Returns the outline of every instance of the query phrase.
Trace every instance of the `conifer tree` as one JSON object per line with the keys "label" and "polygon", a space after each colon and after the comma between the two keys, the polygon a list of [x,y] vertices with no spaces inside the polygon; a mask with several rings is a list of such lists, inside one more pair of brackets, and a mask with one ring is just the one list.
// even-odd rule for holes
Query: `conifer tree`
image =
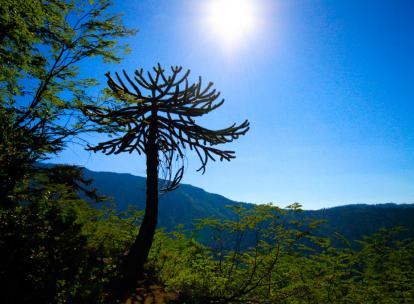
{"label": "conifer tree", "polygon": [[145,154],[147,171],[146,198],[145,214],[137,237],[121,269],[124,276],[124,283],[134,285],[141,274],[150,250],[157,223],[159,186],[159,171],[165,181],[162,191],[173,191],[179,184],[183,176],[186,149],[194,150],[202,164],[198,170],[204,173],[209,159],[215,162],[216,158],[229,161],[235,157],[234,151],[222,150],[218,146],[232,141],[245,134],[249,129],[249,124],[247,120],[239,125],[234,124],[229,127],[218,130],[210,130],[197,124],[196,119],[220,107],[224,101],[219,99],[220,93],[215,90],[211,82],[204,87],[200,76],[196,82],[189,84],[190,71],[183,73],[181,67],[171,67],[171,72],[168,76],[164,69],[159,65],[145,75],[142,69],[136,70],[133,79],[123,70],[124,79],[116,72],[114,78],[107,72],[108,91],[113,98],[108,104],[100,106],[87,106],[84,110],[91,120],[110,133],[111,139],[88,148],[94,152],[101,151],[107,155],[118,154],[123,152]]}

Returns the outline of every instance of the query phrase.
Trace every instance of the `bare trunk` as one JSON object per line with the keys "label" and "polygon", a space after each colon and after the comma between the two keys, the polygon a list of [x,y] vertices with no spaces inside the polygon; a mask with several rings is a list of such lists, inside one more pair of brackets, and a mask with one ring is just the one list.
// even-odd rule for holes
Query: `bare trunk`
{"label": "bare trunk", "polygon": [[158,210],[158,145],[156,141],[157,125],[156,111],[153,111],[150,123],[148,139],[146,146],[146,164],[147,168],[146,191],[146,204],[144,217],[137,236],[122,266],[121,270],[123,277],[123,288],[131,289],[136,287],[136,284],[139,279],[143,277],[144,267],[150,251],[154,236],[157,224]]}

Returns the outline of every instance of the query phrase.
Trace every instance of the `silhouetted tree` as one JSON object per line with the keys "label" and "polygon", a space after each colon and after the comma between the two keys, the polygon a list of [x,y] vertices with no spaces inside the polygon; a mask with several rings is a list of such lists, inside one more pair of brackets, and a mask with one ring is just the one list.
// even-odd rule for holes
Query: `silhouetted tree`
{"label": "silhouetted tree", "polygon": [[175,189],[183,177],[185,154],[187,148],[195,151],[201,163],[199,170],[204,173],[208,160],[215,161],[216,157],[222,160],[230,160],[235,158],[234,151],[220,150],[217,145],[230,142],[247,132],[250,124],[247,120],[239,125],[234,124],[227,128],[218,130],[212,130],[199,126],[194,119],[200,117],[218,108],[223,104],[224,100],[217,102],[220,93],[212,89],[213,83],[209,83],[203,88],[201,76],[196,83],[189,84],[189,71],[181,73],[182,67],[171,67],[172,73],[168,76],[158,63],[151,74],[149,71],[145,77],[143,70],[136,70],[133,79],[123,70],[124,80],[115,72],[116,80],[106,73],[109,87],[108,93],[115,99],[102,106],[89,106],[85,108],[85,112],[91,120],[104,128],[113,138],[90,148],[93,152],[101,151],[107,155],[125,152],[134,152],[146,154],[147,178],[146,201],[145,214],[137,237],[125,260],[121,270],[124,275],[124,283],[130,284],[132,288],[142,272],[150,250],[157,223],[158,205],[158,190],[159,169],[165,181],[163,191],[169,191]]}

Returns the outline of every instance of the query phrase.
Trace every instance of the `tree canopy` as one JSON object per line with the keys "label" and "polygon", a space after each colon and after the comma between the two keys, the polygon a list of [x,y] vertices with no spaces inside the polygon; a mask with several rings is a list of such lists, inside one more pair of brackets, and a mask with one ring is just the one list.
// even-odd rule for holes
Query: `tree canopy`
{"label": "tree canopy", "polygon": [[10,180],[1,187],[0,198],[9,205],[16,186],[29,176],[34,163],[62,150],[67,140],[74,140],[79,133],[88,131],[87,120],[79,109],[85,103],[97,102],[89,89],[97,83],[96,79],[83,77],[79,72],[79,64],[92,57],[100,58],[105,62],[120,62],[121,54],[128,50],[126,44],[120,43],[120,39],[131,35],[136,32],[125,27],[120,17],[109,10],[111,2],[106,0],[90,1],[61,0],[45,1],[30,0],[26,1],[0,0],[0,112],[3,131],[0,135],[0,160],[0,176]]}
{"label": "tree canopy", "polygon": [[[114,79],[110,73],[106,74],[110,91],[107,92],[117,101],[101,106],[86,105],[85,112],[92,121],[100,125],[111,134],[112,139],[89,148],[93,151],[100,151],[108,155],[126,152],[147,153],[146,146],[150,132],[151,121],[155,119],[156,139],[161,158],[161,167],[164,171],[164,177],[173,182],[169,185],[169,189],[174,189],[182,178],[186,149],[194,150],[202,164],[197,171],[205,171],[208,160],[230,160],[236,157],[234,151],[222,150],[218,148],[219,145],[230,142],[245,134],[250,129],[248,120],[239,125],[234,124],[229,127],[218,130],[210,130],[197,124],[196,119],[218,108],[224,103],[224,99],[220,100],[220,93],[213,89],[213,83],[209,82],[204,88],[201,76],[196,83],[189,83],[190,70],[182,73],[182,67],[171,67],[170,75],[158,64],[151,73],[144,74],[143,69],[136,70],[132,78],[123,70],[124,80],[117,72]],[[173,160],[180,160],[181,164],[173,176]]]}

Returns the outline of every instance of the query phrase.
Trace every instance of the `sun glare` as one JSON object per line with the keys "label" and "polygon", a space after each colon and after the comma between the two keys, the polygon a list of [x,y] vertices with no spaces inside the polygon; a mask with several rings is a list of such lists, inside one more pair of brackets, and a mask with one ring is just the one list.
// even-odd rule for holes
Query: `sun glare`
{"label": "sun glare", "polygon": [[208,2],[207,26],[210,32],[221,40],[224,45],[231,47],[246,40],[252,33],[254,29],[256,21],[255,18],[253,0],[213,0]]}

